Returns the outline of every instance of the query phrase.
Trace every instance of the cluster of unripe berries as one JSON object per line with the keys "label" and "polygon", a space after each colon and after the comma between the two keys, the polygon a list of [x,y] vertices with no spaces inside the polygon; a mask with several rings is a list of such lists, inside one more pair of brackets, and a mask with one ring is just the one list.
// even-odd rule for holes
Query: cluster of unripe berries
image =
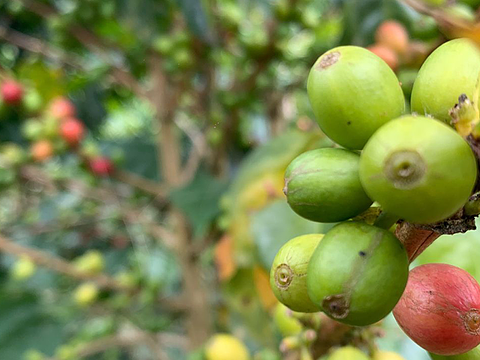
{"label": "cluster of unripe berries", "polygon": [[[480,54],[475,44],[464,38],[446,42],[431,54],[421,68],[414,85],[411,100],[412,115],[405,114],[405,99],[396,75],[382,59],[364,48],[349,46],[335,48],[322,55],[313,66],[308,79],[307,90],[316,119],[324,133],[340,146],[307,151],[294,159],[285,172],[285,194],[292,209],[305,219],[325,223],[339,223],[325,234],[304,235],[291,240],[282,247],[276,256],[271,269],[270,282],[276,297],[292,310],[300,312],[323,312],[334,320],[353,326],[365,326],[378,322],[393,310],[398,323],[409,337],[431,353],[449,356],[468,352],[480,344],[480,286],[467,272],[449,265],[431,264],[418,267],[408,273],[411,256],[394,234],[395,222],[402,220],[415,224],[430,224],[443,221],[462,211],[473,192],[477,179],[477,160],[467,140],[477,139],[478,109],[474,111],[479,95],[477,87],[480,71]],[[375,202],[383,212],[374,224],[363,221],[361,215]]]}
{"label": "cluster of unripe berries", "polygon": [[[30,118],[22,124],[22,135],[31,142],[29,155],[33,161],[42,162],[51,158],[54,154],[62,152],[68,149],[78,151],[85,159],[86,165],[92,173],[98,176],[109,176],[114,170],[113,162],[106,156],[85,154],[79,147],[86,134],[85,124],[77,118],[75,105],[65,97],[59,97],[52,100],[41,117]],[[10,108],[18,108],[24,106],[26,101],[25,96],[26,91],[22,84],[14,80],[5,80],[0,86],[0,92],[2,103]],[[18,144],[3,144],[1,155],[9,165],[20,165],[29,159]]]}

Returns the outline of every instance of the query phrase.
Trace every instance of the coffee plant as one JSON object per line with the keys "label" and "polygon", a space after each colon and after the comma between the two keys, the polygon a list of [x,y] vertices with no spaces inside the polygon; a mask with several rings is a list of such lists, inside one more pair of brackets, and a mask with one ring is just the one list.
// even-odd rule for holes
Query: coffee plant
{"label": "coffee plant", "polygon": [[479,0],[258,0],[137,0],[0,0],[0,333],[0,359],[5,360],[182,360],[325,360],[480,359],[479,242],[474,222],[480,211],[480,199],[477,175],[480,155],[480,57],[477,14]]}

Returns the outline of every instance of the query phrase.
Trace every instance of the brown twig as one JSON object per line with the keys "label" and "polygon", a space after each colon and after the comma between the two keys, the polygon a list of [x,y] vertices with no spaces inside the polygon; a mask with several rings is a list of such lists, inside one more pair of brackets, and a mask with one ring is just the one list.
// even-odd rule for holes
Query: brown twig
{"label": "brown twig", "polygon": [[2,26],[0,26],[0,38],[18,47],[28,51],[42,55],[50,59],[73,67],[82,70],[84,69],[81,59],[67,53],[51,45],[46,42],[34,37],[24,34],[13,29]]}
{"label": "brown twig", "polygon": [[[134,331],[128,331],[89,342],[80,346],[75,352],[76,358],[86,358],[106,351],[113,348],[128,348],[137,346],[143,343],[148,345],[148,346],[155,355],[155,360],[167,360],[169,357],[165,350],[163,350],[157,342],[153,335],[142,331],[136,330]],[[60,360],[55,357],[47,359],[50,360]]]}
{"label": "brown twig", "polygon": [[113,290],[130,291],[131,289],[123,285],[116,280],[105,274],[93,275],[81,271],[67,261],[48,253],[38,250],[20,245],[7,238],[0,234],[0,251],[19,257],[28,257],[31,261],[37,265],[48,268],[52,270],[66,275],[81,281],[90,281],[96,283],[100,288]]}
{"label": "brown twig", "polygon": [[142,191],[151,195],[158,197],[166,198],[168,192],[168,188],[164,185],[160,183],[150,180],[133,173],[121,170],[117,170],[113,175],[114,178],[119,181],[125,183]]}
{"label": "brown twig", "polygon": [[181,183],[184,184],[189,182],[195,175],[197,170],[200,165],[202,160],[206,154],[207,150],[207,146],[206,142],[205,137],[202,132],[193,122],[186,118],[180,118],[175,121],[176,125],[189,137],[192,144],[192,148],[189,156],[182,170],[181,177]]}
{"label": "brown twig", "polygon": [[[174,250],[182,270],[183,284],[182,298],[186,300],[187,310],[187,332],[189,340],[189,345],[192,349],[200,345],[209,337],[211,330],[211,320],[209,314],[209,307],[207,295],[203,284],[200,265],[192,255],[192,237],[188,230],[189,224],[187,220],[179,210],[172,208],[169,215],[170,226],[174,234],[175,246]],[[159,152],[159,162],[162,176],[167,186],[174,188],[182,185],[182,166],[180,154],[180,145],[178,135],[175,129],[174,117],[181,89],[179,85],[169,83],[163,71],[161,60],[157,54],[151,53],[148,58],[149,74],[153,81],[152,89],[149,95],[149,99],[155,108],[160,127],[157,138],[157,148]]]}

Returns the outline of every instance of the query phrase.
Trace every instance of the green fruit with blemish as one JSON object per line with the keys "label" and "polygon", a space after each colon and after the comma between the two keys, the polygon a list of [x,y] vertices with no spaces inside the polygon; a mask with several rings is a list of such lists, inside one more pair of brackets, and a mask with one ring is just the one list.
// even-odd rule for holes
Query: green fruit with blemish
{"label": "green fruit with blemish", "polygon": [[390,232],[364,223],[354,222],[345,222],[334,227],[326,234],[311,257],[307,272],[307,288],[310,299],[324,311],[327,315],[335,320],[349,325],[364,326],[372,324],[384,318],[394,307],[400,298],[407,283],[409,262],[406,251],[398,239]]}
{"label": "green fruit with blemish", "polygon": [[[474,96],[476,84],[480,73],[480,52],[475,43],[467,39],[456,39],[448,42],[437,48],[427,59],[422,66],[413,87],[411,99],[411,110],[421,115],[430,115],[440,120],[450,123],[451,119],[449,113],[458,101],[459,95],[466,94],[471,101]],[[478,98],[473,100],[478,102]]]}
{"label": "green fruit with blemish", "polygon": [[360,155],[344,149],[332,148],[324,148],[309,151],[302,154],[292,161],[286,171],[284,192],[291,207],[298,215],[310,220],[320,222],[339,222],[356,216],[369,208],[372,202],[363,189],[359,177],[359,169]]}
{"label": "green fruit with blemish", "polygon": [[380,58],[370,51],[360,47],[352,46],[341,46],[324,53],[316,62],[309,73],[307,88],[309,98],[318,124],[328,137],[344,147],[352,149],[362,149],[369,138],[377,129],[390,120],[401,115],[405,109],[405,103],[403,93],[396,76],[389,66]]}
{"label": "green fruit with blemish", "polygon": [[306,276],[308,264],[311,256],[322,238],[324,234],[310,234],[297,237],[287,242],[278,252],[273,262],[270,273],[270,284],[273,291],[278,300],[293,311],[309,313],[310,312],[319,312],[319,307],[311,301],[307,292]]}
{"label": "green fruit with blemish", "polygon": [[365,353],[354,347],[350,346],[347,346],[340,348],[331,353],[328,357],[327,360],[369,360],[369,358]]}
{"label": "green fruit with blemish", "polygon": [[434,223],[449,217],[458,211],[468,200],[476,183],[477,169],[474,155],[470,147],[460,135],[447,125],[437,120],[421,116],[405,116],[388,123],[373,135],[365,147],[360,160],[360,178],[364,188],[369,196],[380,204],[384,210],[412,223]]}

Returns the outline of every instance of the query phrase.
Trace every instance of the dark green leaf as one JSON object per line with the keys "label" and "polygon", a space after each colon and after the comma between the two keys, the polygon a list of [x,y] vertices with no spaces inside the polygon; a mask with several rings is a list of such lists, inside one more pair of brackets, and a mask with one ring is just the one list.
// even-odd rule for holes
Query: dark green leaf
{"label": "dark green leaf", "polygon": [[261,263],[266,269],[270,269],[271,265],[276,254],[281,247],[288,241],[294,237],[311,233],[325,233],[333,224],[320,224],[309,221],[299,216],[293,212],[285,200],[279,200],[257,213],[253,216],[252,231],[258,250]]}
{"label": "dark green leaf", "polygon": [[200,236],[204,233],[208,226],[215,218],[219,213],[219,199],[226,189],[227,184],[219,181],[207,173],[201,170],[197,174],[191,183],[183,188],[174,191],[170,194],[170,198],[174,205],[183,211],[189,219],[196,237]]}

